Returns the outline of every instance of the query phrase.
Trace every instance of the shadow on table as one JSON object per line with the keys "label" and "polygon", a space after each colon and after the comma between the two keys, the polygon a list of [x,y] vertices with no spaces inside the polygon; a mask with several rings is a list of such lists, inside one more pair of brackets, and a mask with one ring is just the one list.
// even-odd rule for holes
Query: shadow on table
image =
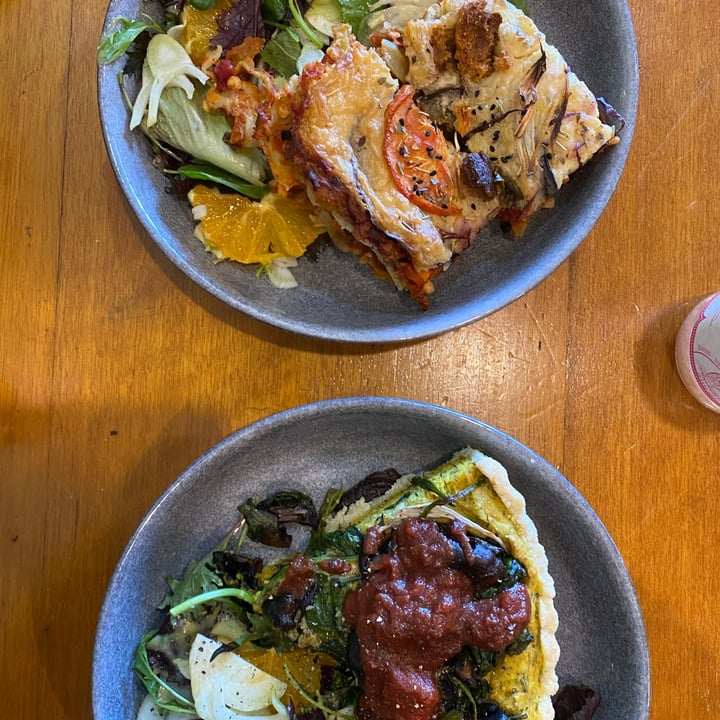
{"label": "shadow on table", "polygon": [[[136,527],[159,495],[190,463],[217,441],[224,431],[214,417],[189,418],[187,413],[179,412],[157,431],[157,437],[146,439],[140,452],[119,481],[104,476],[102,455],[114,452],[113,448],[103,449],[103,442],[123,441],[123,431],[102,431],[104,438],[98,435],[97,475],[68,479],[76,464],[71,457],[60,458],[49,476],[46,514],[48,521],[44,545],[38,545],[38,564],[26,569],[27,616],[8,637],[8,648],[15,642],[35,645],[33,654],[39,662],[28,679],[45,695],[36,706],[48,709],[56,720],[88,720],[92,719],[91,684],[95,631],[105,592],[117,562]],[[131,455],[134,438],[125,437],[125,446],[117,446],[117,452]],[[82,421],[104,427],[107,413]],[[120,463],[115,465],[115,475],[120,472]]]}

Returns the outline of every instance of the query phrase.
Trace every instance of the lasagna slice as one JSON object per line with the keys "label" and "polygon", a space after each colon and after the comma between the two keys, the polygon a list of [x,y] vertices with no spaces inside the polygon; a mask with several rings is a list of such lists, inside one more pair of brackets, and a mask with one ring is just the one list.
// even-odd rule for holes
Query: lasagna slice
{"label": "lasagna slice", "polygon": [[398,187],[384,150],[386,139],[386,114],[398,91],[399,83],[377,52],[360,44],[345,26],[340,26],[322,61],[309,64],[281,90],[261,122],[258,133],[276,177],[293,178],[281,191],[291,191],[293,184],[302,187],[315,205],[325,212],[331,235],[339,245],[352,249],[374,267],[389,276],[398,288],[407,289],[421,306],[427,307],[427,296],[432,290],[431,277],[443,269],[452,257],[452,245],[433,221],[433,215],[423,210]]}

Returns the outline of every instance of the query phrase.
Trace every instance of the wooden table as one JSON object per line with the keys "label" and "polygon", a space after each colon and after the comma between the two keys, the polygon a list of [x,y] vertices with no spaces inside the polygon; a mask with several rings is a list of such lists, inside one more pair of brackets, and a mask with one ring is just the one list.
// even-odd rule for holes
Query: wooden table
{"label": "wooden table", "polygon": [[697,299],[720,287],[718,164],[714,129],[720,116],[717,6],[709,0],[631,2],[642,72],[638,125],[626,170],[607,210],[580,249],[544,283],[494,316],[433,340],[400,346],[353,348],[295,338],[231,311],[186,280],[155,248],[125,203],[105,153],[97,115],[94,54],[106,0],[85,3],[0,0],[0,110],[0,184],[4,198],[0,227],[0,681],[4,718],[91,719],[90,690],[91,655],[96,620],[106,584],[129,535],[155,498],[197,456],[236,429],[279,410],[317,400],[350,395],[392,395],[441,404],[475,416],[517,437],[557,466],[590,502],[616,541],[634,580],[646,618],[653,677],[652,718],[711,717],[720,703],[720,632],[720,573],[717,569],[720,462],[720,417],[697,404],[683,388],[674,368],[673,343],[682,318]]}

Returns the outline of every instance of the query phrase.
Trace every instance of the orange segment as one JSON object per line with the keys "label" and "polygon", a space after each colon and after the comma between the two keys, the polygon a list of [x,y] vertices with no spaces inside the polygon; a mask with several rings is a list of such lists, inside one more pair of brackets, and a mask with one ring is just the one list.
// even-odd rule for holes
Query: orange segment
{"label": "orange segment", "polygon": [[305,197],[282,197],[272,193],[265,195],[260,202],[239,194],[221,193],[216,189],[199,184],[187,194],[197,219],[201,220],[199,236],[209,250],[220,257],[246,264],[267,264],[280,257],[300,257],[311,244],[325,229],[311,217],[311,206]]}
{"label": "orange segment", "polygon": [[190,4],[186,3],[180,17],[181,23],[185,25],[182,38],[182,43],[193,61],[197,65],[201,65],[210,51],[210,40],[218,32],[217,21],[218,16],[233,5],[233,0],[218,0],[215,6],[208,10],[196,10]]}
{"label": "orange segment", "polygon": [[288,682],[288,689],[283,700],[292,700],[296,707],[307,707],[307,702],[293,686],[288,679],[285,669],[286,664],[295,681],[310,697],[315,697],[320,688],[322,665],[336,665],[335,661],[328,655],[307,649],[297,649],[279,655],[273,648],[268,650],[257,648],[249,644],[241,646],[238,652],[243,658],[265,672],[277,678]]}

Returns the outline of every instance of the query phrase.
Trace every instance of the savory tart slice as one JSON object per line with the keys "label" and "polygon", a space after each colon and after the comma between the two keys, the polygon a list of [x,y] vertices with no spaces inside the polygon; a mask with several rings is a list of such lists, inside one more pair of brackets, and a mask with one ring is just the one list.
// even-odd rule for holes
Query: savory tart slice
{"label": "savory tart slice", "polygon": [[[310,64],[274,98],[273,111],[262,117],[258,135],[264,141],[276,177],[293,179],[281,191],[289,192],[295,184],[301,186],[315,204],[325,212],[331,234],[342,245],[350,248],[375,267],[388,275],[399,288],[408,290],[421,305],[426,305],[426,295],[432,291],[430,282],[432,274],[442,270],[453,254],[432,219],[433,207],[440,213],[447,210],[427,201],[422,208],[423,195],[415,182],[415,190],[398,187],[384,151],[386,140],[386,115],[398,91],[398,81],[378,54],[357,41],[346,26],[340,26],[322,61]],[[441,156],[447,145],[443,136],[435,140],[436,155]],[[272,151],[281,137],[281,152]],[[285,113],[278,112],[278,107],[289,108]]]}
{"label": "savory tart slice", "polygon": [[355,625],[365,677],[360,718],[432,718],[464,704],[470,695],[476,705],[496,705],[508,716],[537,720],[554,717],[551,698],[558,688],[555,670],[560,651],[555,638],[558,620],[553,604],[554,586],[535,526],[527,514],[523,496],[511,485],[506,471],[500,462],[467,447],[431,473],[401,477],[384,495],[370,502],[361,500],[327,520],[327,533],[353,526],[365,534],[364,546],[368,567],[359,589],[345,598],[344,615]]}

